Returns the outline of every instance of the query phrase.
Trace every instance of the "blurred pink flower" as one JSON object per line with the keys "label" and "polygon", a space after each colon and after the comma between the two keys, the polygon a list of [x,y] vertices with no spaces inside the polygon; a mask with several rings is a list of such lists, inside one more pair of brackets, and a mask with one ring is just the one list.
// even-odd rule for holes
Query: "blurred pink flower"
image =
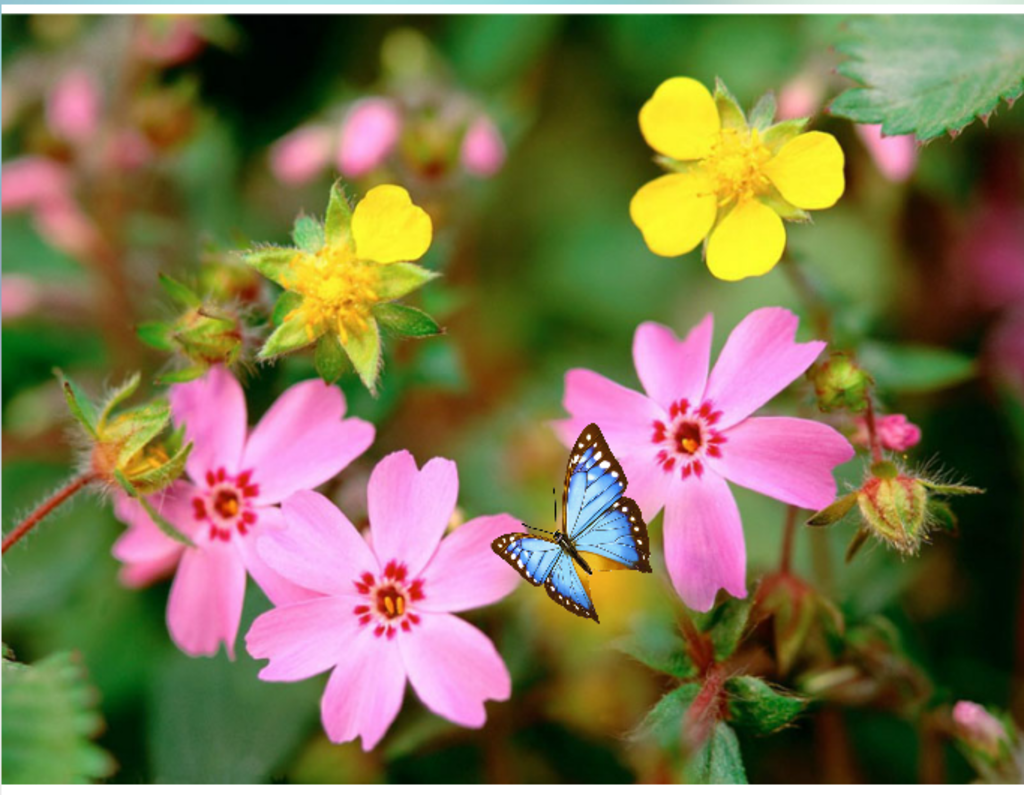
{"label": "blurred pink flower", "polygon": [[913,173],[917,163],[917,145],[913,135],[882,136],[881,125],[862,125],[856,125],[856,129],[866,148],[882,175],[892,182],[903,182]]}
{"label": "blurred pink flower", "polygon": [[[906,416],[902,414],[880,415],[876,417],[876,431],[879,442],[883,448],[898,452],[903,452],[918,444],[921,439],[921,432],[919,427],[913,423],[909,422]],[[853,443],[862,447],[868,447],[869,443],[867,424],[863,417],[857,416],[855,420],[856,430],[851,439]]]}
{"label": "blurred pink flower", "polygon": [[824,92],[824,86],[820,80],[808,74],[800,74],[782,87],[777,100],[777,115],[780,120],[803,118],[813,116],[819,111]]}
{"label": "blurred pink flower", "polygon": [[1024,302],[1024,205],[1014,201],[995,199],[988,199],[975,211],[966,225],[967,233],[959,250],[954,256],[954,261],[958,266],[958,275],[965,291],[972,293],[981,309],[990,310]]}
{"label": "blurred pink flower", "polygon": [[633,347],[634,362],[646,395],[621,386],[588,369],[568,371],[563,405],[572,418],[554,423],[561,440],[570,446],[587,423],[597,422],[629,477],[628,493],[636,500],[649,523],[664,505],[665,559],[673,584],[685,603],[696,611],[710,610],[720,587],[737,597],[745,597],[745,546],[740,515],[727,481],[803,508],[818,510],[832,502],[837,491],[832,468],[852,458],[853,448],[837,430],[818,422],[784,417],[753,417],[749,416],[803,373],[825,347],[825,342],[794,343],[798,317],[780,307],[754,310],[733,330],[709,376],[713,319],[710,314],[681,341],[665,326],[648,322],[637,327]]}
{"label": "blurred pink flower", "polygon": [[509,515],[479,517],[462,525],[446,538],[441,538],[457,504],[458,476],[454,462],[435,457],[419,471],[411,454],[403,450],[385,457],[375,468],[368,483],[369,538],[365,540],[344,515],[324,497],[312,492],[297,493],[282,504],[287,530],[271,532],[258,543],[259,553],[279,574],[323,596],[269,611],[257,618],[245,639],[252,657],[271,660],[258,676],[266,681],[296,681],[333,669],[321,702],[322,723],[331,741],[339,744],[361,736],[365,751],[378,743],[400,710],[407,677],[426,707],[454,723],[479,728],[486,720],[484,700],[507,700],[512,689],[508,671],[492,643],[481,631],[451,613],[491,604],[513,591],[519,577],[490,550],[493,538],[520,529],[519,523]]}
{"label": "blurred pink flower", "polygon": [[31,314],[41,304],[41,292],[40,287],[36,281],[30,277],[19,274],[0,275],[0,316],[5,323]]}
{"label": "blurred pink flower", "polygon": [[52,132],[58,137],[74,143],[84,143],[94,136],[99,126],[101,107],[101,95],[100,88],[94,76],[84,69],[73,69],[63,76],[47,97],[46,108],[47,121]]}
{"label": "blurred pink flower", "polygon": [[0,206],[3,212],[34,210],[45,204],[68,201],[71,193],[71,177],[66,167],[55,161],[39,156],[25,156],[5,162],[2,168],[2,193],[0,193]]}
{"label": "blurred pink flower", "polygon": [[189,60],[200,52],[206,42],[200,34],[200,20],[194,17],[178,16],[153,15],[141,18],[144,23],[140,27],[136,46],[142,58],[163,66],[172,66]]}
{"label": "blurred pink flower", "polygon": [[73,200],[50,202],[39,207],[35,214],[35,223],[40,234],[50,245],[75,257],[86,257],[100,245],[100,237],[95,225]]}
{"label": "blurred pink flower", "polygon": [[201,379],[172,387],[169,395],[175,423],[185,425],[187,438],[195,443],[185,469],[191,482],[180,481],[153,500],[163,515],[191,539],[195,547],[184,547],[160,532],[136,506],[120,502],[117,514],[130,525],[114,546],[114,555],[127,565],[121,578],[130,585],[143,585],[177,565],[167,609],[168,629],[177,646],[190,655],[214,655],[223,641],[231,658],[242,609],[247,571],[276,605],[311,596],[309,592],[280,577],[257,557],[254,544],[261,535],[284,524],[277,504],[299,490],[313,488],[329,480],[369,447],[374,437],[374,426],[360,419],[343,419],[346,405],[341,391],[318,380],[302,381],[284,392],[247,437],[247,413],[242,387],[226,369],[217,366]]}
{"label": "blurred pink flower", "polygon": [[323,126],[308,125],[297,129],[286,135],[273,145],[270,155],[270,167],[276,178],[284,184],[293,185],[303,184],[315,178],[330,162],[334,141],[334,134],[332,130]]}
{"label": "blurred pink flower", "polygon": [[469,127],[463,139],[461,151],[461,161],[466,170],[473,174],[483,177],[489,177],[498,172],[504,163],[506,155],[506,148],[500,132],[489,117],[481,115]]}
{"label": "blurred pink flower", "polygon": [[955,704],[952,712],[957,735],[969,745],[993,757],[998,755],[1000,744],[1007,741],[1008,737],[1005,727],[981,705],[970,701],[961,700]]}
{"label": "blurred pink flower", "polygon": [[1002,377],[1007,379],[1024,391],[1024,305],[1015,310],[1007,312],[989,331],[984,345],[986,357],[990,366]]}
{"label": "blurred pink flower", "polygon": [[108,143],[106,154],[106,160],[110,166],[119,171],[132,171],[148,163],[153,158],[153,150],[150,144],[138,130],[129,128],[119,131]]}
{"label": "blurred pink flower", "polygon": [[401,116],[394,103],[386,99],[373,97],[359,101],[350,109],[342,125],[337,157],[338,167],[342,174],[348,177],[359,177],[376,168],[390,153],[398,141],[401,127]]}

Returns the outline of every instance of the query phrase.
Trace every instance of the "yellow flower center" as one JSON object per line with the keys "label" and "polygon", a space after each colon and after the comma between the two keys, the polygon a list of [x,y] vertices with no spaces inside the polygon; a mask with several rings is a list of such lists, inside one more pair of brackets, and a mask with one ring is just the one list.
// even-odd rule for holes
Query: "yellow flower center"
{"label": "yellow flower center", "polygon": [[766,192],[770,185],[769,179],[764,172],[764,167],[771,158],[771,152],[761,141],[757,129],[748,131],[726,128],[720,132],[718,140],[714,143],[708,156],[702,163],[711,179],[721,207],[738,200],[749,199]]}
{"label": "yellow flower center", "polygon": [[358,260],[346,245],[332,246],[328,245],[316,254],[298,253],[290,265],[295,277],[283,283],[286,288],[305,297],[303,303],[285,317],[286,321],[296,317],[301,317],[311,342],[326,328],[339,335],[343,343],[347,341],[350,333],[358,333],[367,329],[372,307],[378,300],[376,289],[378,282],[377,265]]}

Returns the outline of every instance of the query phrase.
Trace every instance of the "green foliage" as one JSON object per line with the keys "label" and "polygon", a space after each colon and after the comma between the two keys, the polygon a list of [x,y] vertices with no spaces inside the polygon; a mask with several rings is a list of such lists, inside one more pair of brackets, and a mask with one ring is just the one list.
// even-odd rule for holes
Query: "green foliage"
{"label": "green foliage", "polygon": [[4,784],[61,784],[86,783],[111,775],[115,765],[109,755],[89,739],[101,731],[104,721],[95,706],[96,694],[88,682],[85,670],[71,653],[56,653],[33,665],[26,665],[7,659],[7,647],[2,664],[2,778]]}
{"label": "green foliage", "polygon": [[948,132],[956,135],[977,118],[987,118],[1002,100],[1012,102],[1024,91],[1024,18],[1010,15],[897,15],[854,18],[836,47],[850,58],[838,67],[841,73],[861,84],[835,98],[829,112],[862,123],[881,124],[886,135],[914,134],[923,142]]}
{"label": "green foliage", "polygon": [[726,685],[729,698],[730,722],[736,725],[760,734],[775,732],[791,723],[806,707],[806,700],[794,695],[788,695],[778,691],[763,679],[750,676],[738,676],[729,680]]}
{"label": "green foliage", "polygon": [[858,362],[870,372],[879,388],[902,392],[922,392],[943,389],[962,383],[974,377],[976,373],[976,366],[973,358],[960,353],[922,345],[869,342],[859,348]]}
{"label": "green foliage", "polygon": [[342,346],[363,383],[372,394],[376,394],[376,385],[381,363],[381,340],[378,326],[376,321],[371,321],[367,329],[357,335],[350,334],[347,340],[342,342]]}
{"label": "green foliage", "polygon": [[697,670],[689,656],[682,638],[669,628],[663,630],[651,628],[644,632],[618,640],[614,645],[621,651],[648,667],[679,679],[685,679],[697,675]]}
{"label": "green foliage", "polygon": [[331,189],[324,227],[324,235],[327,242],[333,245],[340,245],[349,242],[352,214],[352,210],[344,193],[343,185],[340,180],[334,183]]}
{"label": "green foliage", "polygon": [[681,748],[684,719],[687,711],[700,691],[701,685],[696,682],[688,682],[665,694],[646,716],[638,731],[639,735],[644,738],[650,738],[666,751],[676,752]]}
{"label": "green foliage", "polygon": [[725,723],[717,722],[709,739],[693,756],[687,763],[685,775],[687,782],[695,784],[748,784],[745,768],[741,756],[738,738],[732,728]]}
{"label": "green foliage", "polygon": [[723,660],[728,659],[736,649],[746,629],[753,600],[749,598],[745,600],[728,599],[716,608],[712,613],[709,624],[710,628],[709,632],[714,648],[716,659]]}
{"label": "green foliage", "polygon": [[422,311],[412,307],[396,303],[387,303],[374,306],[373,313],[380,324],[387,330],[405,337],[426,337],[442,334],[443,330],[434,319]]}
{"label": "green foliage", "polygon": [[90,399],[78,385],[57,370],[57,376],[62,380],[65,399],[73,416],[80,424],[94,439],[99,437],[97,427],[99,419],[99,411]]}
{"label": "green foliage", "polygon": [[336,334],[325,334],[318,341],[315,354],[315,365],[317,372],[326,383],[333,384],[340,378],[346,368],[347,357]]}
{"label": "green foliage", "polygon": [[306,215],[299,215],[295,221],[292,233],[293,241],[298,248],[308,253],[315,254],[323,248],[325,243],[325,236],[324,227],[316,219]]}
{"label": "green foliage", "polygon": [[278,326],[267,339],[258,354],[258,359],[271,359],[308,346],[312,343],[304,321],[301,317],[294,317]]}
{"label": "green foliage", "polygon": [[439,274],[422,267],[413,263],[399,262],[381,266],[377,269],[378,277],[377,296],[383,301],[388,301],[402,297],[419,288],[436,278]]}
{"label": "green foliage", "polygon": [[243,252],[242,257],[244,261],[262,275],[280,284],[284,278],[286,281],[291,272],[291,263],[297,253],[297,249],[266,245]]}

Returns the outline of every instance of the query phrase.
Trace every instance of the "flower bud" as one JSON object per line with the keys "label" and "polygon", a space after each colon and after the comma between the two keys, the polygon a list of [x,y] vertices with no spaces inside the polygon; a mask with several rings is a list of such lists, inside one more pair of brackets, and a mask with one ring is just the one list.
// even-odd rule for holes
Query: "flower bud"
{"label": "flower bud", "polygon": [[845,408],[855,412],[862,412],[867,408],[868,390],[872,382],[871,377],[855,363],[850,355],[843,353],[834,353],[824,363],[814,368],[812,378],[820,409],[824,412]]}
{"label": "flower bud", "polygon": [[169,335],[173,345],[189,360],[205,369],[215,364],[223,364],[229,367],[236,362],[241,352],[243,335],[239,319],[233,314],[219,312],[215,309],[201,308],[189,309],[171,325]]}
{"label": "flower bud", "polygon": [[[919,427],[909,421],[905,415],[897,414],[893,415],[880,415],[876,417],[876,434],[878,441],[883,448],[897,452],[903,452],[918,444],[921,439],[921,432]],[[862,416],[855,419],[856,431],[850,440],[855,444],[867,448],[870,443],[866,421]]]}
{"label": "flower bud", "polygon": [[903,553],[915,554],[926,536],[926,527],[928,492],[924,484],[912,476],[900,474],[893,464],[886,461],[872,465],[872,476],[864,482],[857,494],[858,507],[868,527],[891,546]]}
{"label": "flower bud", "polygon": [[982,705],[969,701],[961,700],[956,703],[953,709],[954,730],[957,737],[973,750],[982,752],[993,758],[998,757],[1001,749],[1008,741],[1008,736],[1003,723],[987,711]]}
{"label": "flower bud", "polygon": [[504,163],[506,155],[506,148],[500,133],[489,117],[481,115],[469,127],[462,141],[461,160],[464,167],[469,173],[483,177],[490,177],[499,171]]}

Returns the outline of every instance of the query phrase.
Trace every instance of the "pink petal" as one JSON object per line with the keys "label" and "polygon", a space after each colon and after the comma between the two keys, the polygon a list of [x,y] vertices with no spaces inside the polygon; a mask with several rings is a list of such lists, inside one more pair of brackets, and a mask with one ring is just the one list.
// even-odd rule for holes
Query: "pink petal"
{"label": "pink petal", "polygon": [[279,532],[286,532],[286,522],[280,509],[263,507],[256,510],[257,522],[244,537],[237,538],[236,543],[239,554],[249,574],[274,605],[279,606],[307,600],[323,595],[318,592],[307,589],[284,577],[269,566],[257,552],[257,541],[272,531]]}
{"label": "pink petal", "polygon": [[37,209],[50,204],[64,204],[71,200],[71,176],[67,167],[54,160],[38,156],[25,156],[7,161],[3,163],[2,196],[0,203],[3,212]]}
{"label": "pink petal", "polygon": [[398,141],[402,120],[397,107],[389,100],[371,97],[356,103],[349,112],[343,123],[337,157],[339,170],[347,177],[359,177],[379,166],[387,157]]}
{"label": "pink petal", "polygon": [[664,515],[664,542],[666,563],[673,585],[687,606],[701,612],[710,610],[720,587],[739,598],[746,597],[745,574],[745,545],[738,507],[725,480],[713,472],[706,470],[701,477],[691,477],[681,481],[670,492]]}
{"label": "pink petal", "polygon": [[315,178],[329,163],[334,145],[334,134],[332,129],[316,125],[308,125],[297,129],[288,134],[274,144],[270,153],[270,167],[276,178],[285,185],[301,185]]}
{"label": "pink petal", "polygon": [[502,534],[522,531],[522,525],[512,516],[504,514],[476,518],[462,525],[443,539],[437,551],[423,571],[425,600],[416,604],[418,609],[434,612],[455,612],[474,608],[493,603],[507,596],[521,582],[518,573],[492,551],[491,542]]}
{"label": "pink petal", "polygon": [[411,632],[398,634],[402,658],[411,683],[420,699],[434,712],[455,723],[474,728],[482,726],[486,722],[485,700],[507,700],[511,693],[511,681],[507,668],[491,641],[475,627],[452,614],[422,614],[422,621]]}
{"label": "pink petal", "polygon": [[378,463],[371,475],[368,486],[368,506],[373,548],[382,565],[392,560],[407,564],[410,575],[417,576],[433,555],[454,511],[458,492],[458,473],[454,462],[440,458],[432,459],[419,471],[413,457],[408,451],[400,451],[387,456]]}
{"label": "pink petal", "polygon": [[754,311],[738,324],[729,337],[711,373],[705,395],[723,415],[718,424],[719,428],[726,428],[744,419],[785,388],[810,366],[825,347],[825,342],[796,343],[792,340],[799,324],[798,317],[788,310],[778,308],[763,308]]}
{"label": "pink petal", "polygon": [[96,133],[100,121],[101,103],[100,88],[93,74],[81,69],[74,69],[62,77],[47,98],[46,114],[48,123],[51,129],[57,136],[76,143],[84,143]]}
{"label": "pink petal", "polygon": [[247,652],[256,659],[269,659],[270,663],[259,672],[259,678],[265,681],[296,681],[316,675],[335,666],[341,660],[351,654],[348,648],[355,640],[358,632],[368,633],[359,624],[353,612],[355,606],[362,601],[355,598],[330,596],[318,598],[273,609],[257,617],[245,638]]}
{"label": "pink petal", "polygon": [[118,572],[118,579],[126,587],[136,589],[144,588],[168,577],[175,572],[178,565],[181,553],[177,552],[163,557],[145,561],[125,563]]}
{"label": "pink petal", "polygon": [[315,488],[333,477],[370,446],[374,437],[374,426],[360,419],[342,420],[346,406],[341,390],[316,379],[294,385],[282,394],[254,429],[245,447],[242,470],[253,469],[252,481],[260,487],[258,499],[261,504],[275,504],[298,490]]}
{"label": "pink petal", "polygon": [[[173,572],[185,547],[158,529],[138,502],[119,493],[114,497],[114,512],[118,519],[128,524],[128,528],[113,544],[112,555],[124,564],[118,576],[124,584],[134,588],[143,587]],[[180,530],[190,536],[194,528],[190,504],[191,486],[183,482],[179,482],[159,494],[147,496],[151,505]]]}
{"label": "pink petal", "polygon": [[[609,433],[614,426],[625,432],[644,430],[640,438],[635,440],[630,435],[630,447],[635,446],[641,440],[645,441],[654,420],[661,418],[664,412],[653,400],[640,393],[622,386],[594,372],[583,369],[576,369],[566,372],[563,407],[576,420],[580,422],[580,430],[591,422],[597,422],[611,445]],[[576,441],[574,436],[566,443],[570,446]]]}
{"label": "pink petal", "polygon": [[499,131],[491,119],[482,114],[471,124],[463,138],[460,157],[463,165],[470,173],[483,177],[492,176],[500,170],[506,159],[506,147]]}
{"label": "pink petal", "polygon": [[752,417],[727,430],[727,442],[721,445],[721,458],[707,459],[708,465],[721,476],[739,485],[799,507],[815,510],[824,508],[835,499],[837,485],[831,471],[854,455],[854,449],[841,433],[822,423],[808,420],[779,417]]}
{"label": "pink petal", "polygon": [[222,641],[225,645],[229,658],[234,659],[234,645],[240,621],[245,589],[246,573],[241,560],[233,546],[222,542],[213,542],[205,546],[186,549],[182,556],[171,590],[167,608],[167,622],[172,639],[186,653],[193,656],[215,656]]}
{"label": "pink petal", "polygon": [[880,125],[867,125],[859,124],[854,126],[883,176],[894,182],[903,182],[913,173],[917,162],[917,145],[914,135],[883,136]]}
{"label": "pink petal", "polygon": [[186,471],[194,483],[204,484],[207,472],[223,467],[231,474],[238,474],[247,428],[247,413],[244,393],[239,383],[227,369],[219,365],[211,368],[202,378],[183,384],[172,386],[168,392],[175,424],[186,424],[186,438],[195,443],[186,465]]}
{"label": "pink petal", "polygon": [[709,313],[698,325],[694,327],[683,341],[679,340],[671,329],[653,322],[642,323],[636,330],[633,345],[633,356],[639,378],[647,394],[666,412],[674,402],[683,399],[698,406],[703,396],[708,375],[713,327],[713,316]]}
{"label": "pink petal", "polygon": [[257,552],[265,563],[280,575],[295,584],[322,594],[351,594],[355,592],[353,583],[363,572],[378,573],[381,567],[360,534],[347,518],[325,497],[315,492],[303,491],[291,496],[281,505],[287,529],[270,531],[257,541]]}
{"label": "pink petal", "polygon": [[[645,450],[623,455],[616,454],[628,482],[626,496],[634,500],[640,508],[645,521],[650,522],[665,504],[669,490],[679,477],[667,472],[655,460],[656,450]],[[617,449],[605,435],[614,454]]]}
{"label": "pink petal", "polygon": [[328,681],[321,703],[322,722],[329,739],[335,743],[347,742],[361,735],[363,751],[369,751],[378,743],[397,715],[403,700],[406,676],[398,644],[392,640],[375,637],[372,631],[365,627],[355,635]]}

